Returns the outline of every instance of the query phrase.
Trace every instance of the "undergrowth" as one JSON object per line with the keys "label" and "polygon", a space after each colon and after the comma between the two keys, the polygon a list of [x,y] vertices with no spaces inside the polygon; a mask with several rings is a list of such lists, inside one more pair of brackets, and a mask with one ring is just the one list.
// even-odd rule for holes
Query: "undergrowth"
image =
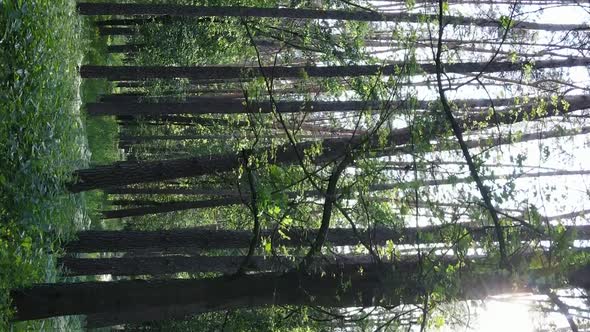
{"label": "undergrowth", "polygon": [[[67,331],[81,329],[80,319],[66,318],[10,324],[9,320],[13,314],[9,300],[9,289],[25,287],[33,283],[63,281],[54,261],[61,254],[60,246],[82,228],[88,227],[90,219],[86,211],[99,209],[104,199],[99,193],[76,195],[66,192],[65,185],[70,180],[73,170],[86,167],[91,163],[111,162],[119,157],[113,144],[117,129],[114,119],[86,119],[80,112],[81,99],[91,99],[111,88],[104,82],[88,82],[80,89],[78,69],[83,57],[82,50],[89,50],[85,56],[92,61],[101,54],[101,40],[94,39],[95,31],[82,23],[75,10],[75,0],[0,0],[0,331],[62,330]],[[88,146],[94,149],[92,159]],[[86,139],[86,128],[90,135]]]}

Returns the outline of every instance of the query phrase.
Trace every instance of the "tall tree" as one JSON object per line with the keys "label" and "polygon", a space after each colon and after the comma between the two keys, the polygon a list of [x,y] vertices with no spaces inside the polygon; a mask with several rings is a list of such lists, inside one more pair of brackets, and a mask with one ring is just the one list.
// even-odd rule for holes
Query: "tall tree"
{"label": "tall tree", "polygon": [[[195,201],[180,201],[164,202],[140,200],[125,200],[113,201],[112,204],[125,206],[134,205],[142,205],[143,207],[105,211],[102,212],[105,219],[119,218],[133,216],[138,216],[150,214],[155,214],[192,209],[197,209],[235,205],[245,202],[241,200],[239,191],[221,191],[217,194],[215,190],[211,190],[206,193],[213,196],[231,196],[222,199],[218,199]],[[461,183],[474,183],[473,179],[469,176],[464,178],[458,178],[436,179],[424,181],[395,183],[386,183],[369,185],[367,189],[371,192],[384,191],[390,190],[407,186],[422,187],[426,186],[453,185]],[[495,181],[501,179],[513,180],[527,178],[557,177],[564,176],[585,175],[590,174],[589,170],[578,170],[572,171],[563,170],[557,171],[527,173],[515,175],[511,174],[507,175],[481,176],[480,180]],[[307,191],[302,194],[306,196],[322,197],[322,194],[318,191]],[[286,192],[288,197],[297,197],[297,192]],[[242,192],[242,195],[247,194],[247,192]]]}
{"label": "tall tree", "polygon": [[[252,235],[247,231],[229,230],[218,230],[198,228],[152,231],[83,231],[78,233],[78,239],[65,244],[66,251],[71,253],[82,252],[113,252],[151,249],[161,251],[169,249],[187,247],[191,248],[224,249],[247,248]],[[492,229],[479,225],[454,223],[449,225],[431,226],[398,229],[382,226],[375,227],[367,230],[352,228],[333,228],[329,230],[327,240],[331,244],[335,246],[354,246],[364,241],[369,241],[379,246],[390,240],[397,244],[415,244],[419,232],[423,238],[431,238],[430,242],[444,242],[445,236],[451,236],[456,233],[462,234],[467,233],[474,239],[482,239],[492,234]],[[269,238],[274,245],[293,246],[306,246],[313,242],[313,238],[317,237],[317,230],[297,228],[293,228],[282,231],[286,238],[273,229],[266,229],[261,231],[261,236]],[[511,230],[523,240],[530,240],[538,237],[549,240],[550,236],[546,234],[541,237],[536,230],[523,227],[506,226],[506,231]],[[581,238],[588,238],[590,233],[590,226],[570,226],[565,229],[568,234],[575,234]]]}
{"label": "tall tree", "polygon": [[[400,71],[408,70],[406,62],[398,62],[385,65],[360,65],[338,66],[283,66],[261,67],[224,66],[208,67],[177,67],[155,66],[107,66],[85,65],[79,68],[82,78],[105,78],[113,81],[124,80],[140,80],[157,78],[220,79],[250,78],[263,76],[277,78],[321,77],[325,78],[338,77],[351,77],[375,75],[399,75]],[[546,69],[567,67],[584,66],[590,64],[590,60],[586,58],[574,58],[562,60],[540,60],[533,63],[504,61],[505,62],[463,62],[444,65],[444,70],[448,73],[500,72],[519,71],[526,65],[531,65],[536,69]],[[426,63],[413,65],[426,74],[436,74],[436,65]]]}
{"label": "tall tree", "polygon": [[150,206],[144,206],[132,208],[107,211],[102,211],[104,219],[122,218],[124,217],[139,216],[150,214],[155,214],[192,209],[209,208],[214,207],[234,205],[242,203],[242,198],[239,196],[232,196],[223,198],[198,201],[185,201],[163,202]]}
{"label": "tall tree", "polygon": [[[265,274],[244,275],[237,278],[225,277],[202,279],[134,280],[111,282],[91,282],[60,284],[40,284],[27,289],[13,291],[11,295],[17,309],[16,320],[38,319],[62,315],[111,313],[122,315],[133,312],[152,312],[158,307],[162,313],[149,320],[174,318],[196,313],[258,306],[279,305],[312,305],[330,307],[341,307],[396,306],[403,302],[414,303],[419,288],[417,284],[415,267],[401,274],[393,274],[375,269],[367,269],[360,273],[357,268],[345,269],[335,266],[332,271],[323,276],[319,274],[301,274],[297,272],[282,274],[271,273]],[[514,290],[514,283],[504,276],[496,274],[479,275],[465,272],[457,283],[460,288],[459,297],[466,299],[480,299],[492,294],[505,293]]]}
{"label": "tall tree", "polygon": [[[267,101],[248,101],[239,98],[199,97],[193,97],[185,102],[158,102],[154,103],[148,102],[109,102],[89,103],[85,106],[89,115],[117,115],[122,116],[126,115],[135,116],[150,114],[225,114],[248,113],[269,113],[274,112],[286,113],[337,112],[371,110],[377,112],[387,105],[387,101],[368,101],[358,100],[336,101],[278,101],[272,105]],[[487,108],[493,105],[497,107],[514,105],[514,98],[492,99],[476,99],[454,100],[453,102],[466,108]],[[418,109],[428,109],[436,105],[437,101],[422,101],[412,102],[412,106]]]}
{"label": "tall tree", "polygon": [[[172,274],[182,272],[198,273],[205,272],[214,272],[226,274],[235,274],[246,260],[246,256],[190,256],[172,255],[168,256],[127,257],[117,258],[72,258],[66,257],[59,260],[59,264],[66,268],[66,274],[72,276],[109,274],[121,276],[128,275],[157,275]],[[294,259],[286,256],[267,257],[261,256],[251,256],[244,266],[245,271],[266,272],[264,271],[283,272],[296,268]],[[343,256],[333,259],[325,258],[324,263],[330,260],[331,264],[344,265],[351,265],[368,268],[374,262],[372,257],[363,255],[355,256]],[[414,260],[407,264],[415,264]]]}
{"label": "tall tree", "polygon": [[[174,160],[165,160],[149,162],[121,162],[111,165],[76,171],[74,175],[78,180],[69,185],[69,191],[76,192],[135,183],[150,182],[231,171],[237,169],[241,164],[241,154],[230,153],[226,155],[217,155]],[[497,112],[493,118],[489,118],[488,114],[479,113],[460,121],[459,125],[462,130],[467,130],[474,122],[480,130],[484,124],[488,127],[495,126],[499,123],[512,123],[527,120],[534,120],[587,108],[588,102],[588,96],[583,95],[564,98],[568,105],[567,109],[563,109],[563,105],[547,105],[545,112],[537,112],[534,104],[522,105],[518,112],[507,111],[503,112]],[[318,159],[328,161],[344,155],[348,144],[354,145],[363,142],[363,137],[358,136],[353,138],[347,137],[322,140],[322,153]],[[303,142],[295,145],[287,144],[277,148],[274,158],[269,158],[269,162],[280,164],[295,163],[314,142]],[[388,136],[386,146],[393,147],[398,147],[411,142],[411,132],[409,128],[395,129]],[[383,142],[372,136],[367,145],[375,149],[383,149]],[[441,133],[445,131],[445,126],[436,127],[432,129]]]}
{"label": "tall tree", "polygon": [[[352,11],[308,9],[246,7],[234,6],[228,7],[198,6],[163,4],[144,4],[90,3],[78,3],[79,14],[86,15],[164,15],[177,16],[206,17],[216,16],[223,17],[257,17],[335,20],[409,22],[417,23],[436,20],[437,15],[402,13],[388,13],[369,11]],[[581,30],[586,29],[587,25],[563,24],[546,24],[534,22],[515,21],[513,28],[528,29],[535,29],[551,31],[560,31]],[[474,25],[484,27],[500,27],[500,21],[492,19],[484,19],[465,17],[454,17],[450,16],[446,18],[450,24],[463,25]]]}

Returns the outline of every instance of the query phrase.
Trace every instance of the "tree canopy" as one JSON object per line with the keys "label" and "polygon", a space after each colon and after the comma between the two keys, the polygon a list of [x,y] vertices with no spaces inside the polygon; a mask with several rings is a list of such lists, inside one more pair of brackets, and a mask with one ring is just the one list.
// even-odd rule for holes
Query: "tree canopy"
{"label": "tree canopy", "polygon": [[[497,294],[527,293],[539,313],[559,312],[560,325],[575,330],[589,324],[586,299],[590,225],[585,221],[589,200],[588,180],[589,34],[588,5],[566,0],[481,1],[254,1],[213,1],[106,2],[78,3],[79,14],[92,17],[97,31],[111,42],[106,51],[116,55],[120,63],[81,65],[82,79],[106,79],[113,90],[85,106],[88,117],[110,117],[118,123],[118,148],[124,152],[121,161],[76,170],[67,188],[74,193],[101,189],[109,201],[91,227],[63,247],[67,255],[58,260],[71,276],[110,275],[108,280],[36,285],[11,292],[18,321],[74,314],[86,314],[88,327],[122,326],[131,330],[224,331],[360,331],[441,330],[469,324],[469,311]],[[557,20],[549,17],[568,12]]]}

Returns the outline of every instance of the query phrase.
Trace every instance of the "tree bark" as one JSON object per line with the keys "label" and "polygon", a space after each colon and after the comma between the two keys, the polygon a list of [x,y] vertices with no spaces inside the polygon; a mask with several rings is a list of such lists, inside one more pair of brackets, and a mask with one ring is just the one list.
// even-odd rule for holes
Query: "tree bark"
{"label": "tree bark", "polygon": [[188,201],[166,202],[158,203],[157,205],[115,210],[107,211],[102,211],[103,219],[108,219],[121,218],[135,216],[140,216],[152,214],[157,214],[194,209],[217,207],[234,205],[242,203],[242,198],[238,196],[234,196],[232,197],[227,197],[219,199],[204,200],[198,201]]}
{"label": "tree bark", "polygon": [[[136,115],[134,116],[149,114],[228,114],[251,113],[271,113],[273,109],[269,102],[252,103],[245,105],[245,101],[241,99],[231,99],[202,97],[186,102],[163,102],[151,103],[147,102],[139,103],[113,102],[89,103],[86,107],[88,114],[93,115]],[[284,101],[276,103],[276,111],[280,113],[317,112],[331,112],[352,111],[368,109],[378,110],[383,106],[383,102],[357,101],[327,102],[310,102]]]}
{"label": "tree bark", "polygon": [[[124,145],[127,146],[131,145],[163,140],[177,141],[192,140],[225,140],[234,139],[238,138],[230,134],[221,135],[207,134],[205,135],[156,135],[134,136],[120,135],[119,139],[120,145]],[[264,136],[258,136],[267,138],[265,137],[271,138],[277,136],[268,135]],[[307,138],[315,138],[309,134]]]}
{"label": "tree bark", "polygon": [[[59,259],[58,264],[64,267],[67,275],[72,276],[110,274],[118,276],[151,275],[160,275],[187,272],[191,273],[214,272],[226,274],[234,274],[245,261],[246,256],[200,256],[169,255],[171,256],[147,256],[112,258],[78,258],[66,257]],[[265,256],[252,256],[245,267],[245,271],[268,272],[286,272],[296,267],[295,257]],[[337,266],[349,266],[369,268],[374,264],[374,260],[371,256],[361,255],[346,255],[322,260],[323,264],[327,263]],[[406,262],[400,262],[396,264],[398,269],[414,267],[417,261],[410,259]],[[316,264],[315,268],[321,268],[320,264]]]}
{"label": "tree bark", "polygon": [[[249,231],[227,230],[215,230],[201,227],[184,229],[152,231],[83,231],[77,233],[78,239],[65,244],[65,249],[67,253],[120,252],[134,250],[142,250],[165,251],[175,248],[185,248],[224,249],[247,248],[252,236]],[[418,230],[423,238],[430,238],[433,243],[441,242],[444,238],[443,234],[453,234],[453,230],[460,231],[468,231],[473,239],[478,240],[493,234],[491,228],[471,224],[464,225],[458,224],[439,226],[429,226],[418,228],[407,228],[399,230],[383,227],[379,227],[369,230],[360,230],[356,231],[350,228],[331,228],[327,233],[327,241],[334,246],[355,246],[362,242],[380,245],[384,244],[389,240],[396,244],[415,244]],[[293,246],[308,246],[317,235],[317,230],[308,230],[297,228],[293,228],[283,232],[289,238],[283,238],[273,230],[267,229],[261,231],[261,236],[269,238],[274,245]],[[575,233],[579,239],[586,239],[590,237],[590,226],[566,226],[567,232]],[[525,228],[519,228],[515,231],[523,240],[538,237],[537,233]]]}
{"label": "tree bark", "polygon": [[[250,113],[270,113],[274,110],[279,113],[289,113],[336,112],[370,110],[377,111],[382,109],[386,106],[386,102],[380,101],[363,101],[359,100],[339,101],[316,101],[312,102],[290,101],[280,101],[275,103],[276,107],[272,107],[269,102],[252,102],[247,105],[245,100],[240,98],[206,97],[189,97],[186,102],[134,102],[135,96],[130,96],[130,100],[106,102],[86,103],[86,109],[89,115],[127,115],[134,116],[160,114],[227,114]],[[461,107],[468,108],[483,108],[491,107],[492,103],[489,99],[466,99],[452,101]],[[492,104],[496,107],[514,105],[514,98],[494,99]],[[429,109],[436,105],[436,101],[432,100],[419,101],[413,106],[419,109]]]}
{"label": "tree bark", "polygon": [[[91,275],[110,274],[120,276],[147,275],[159,275],[183,272],[195,273],[210,272],[217,272],[225,274],[235,273],[245,259],[241,256],[194,256],[190,257],[175,255],[174,256],[144,257],[102,258],[93,259],[65,257],[59,260],[58,264],[64,267],[67,275],[72,276]],[[286,257],[272,257],[252,256],[245,270],[258,271],[272,271],[276,272],[285,271],[294,267],[293,262]]]}
{"label": "tree bark", "polygon": [[113,19],[98,21],[95,22],[94,25],[99,27],[110,26],[131,26],[140,25],[148,23],[153,22],[157,19],[164,19],[161,17],[157,17],[159,18],[144,18],[122,19]]}
{"label": "tree bark", "polygon": [[[393,22],[411,22],[416,23],[425,22],[431,22],[438,18],[437,15],[401,13],[389,13],[366,11],[325,10],[313,9],[271,8],[231,6],[232,7],[212,6],[200,6],[159,4],[142,4],[92,3],[78,3],[78,9],[81,15],[150,15],[154,16],[161,15],[196,17],[210,17],[214,16],[225,17],[259,17],[282,18],[304,19],[370,21]],[[551,31],[567,31],[588,29],[587,25],[565,24],[547,24],[532,22],[514,21],[513,29],[535,29]],[[483,27],[501,27],[499,20],[466,17],[448,16],[444,22],[455,25],[473,25]]]}
{"label": "tree bark", "polygon": [[576,270],[571,272],[568,277],[571,285],[575,287],[583,288],[588,292],[590,289],[590,265],[585,265],[585,266]]}
{"label": "tree bark", "polygon": [[[77,192],[94,189],[135,183],[150,182],[209,174],[228,172],[234,170],[241,164],[240,155],[231,153],[226,155],[199,157],[184,159],[140,162],[136,161],[119,162],[111,165],[76,171],[74,175],[79,180],[74,183],[70,183],[68,189],[73,192]],[[294,149],[290,144],[278,149],[274,162],[289,163],[296,160],[295,149],[298,149],[301,156],[305,149],[311,146],[312,142],[299,143]],[[341,142],[342,138],[330,139],[336,143]]]}
{"label": "tree bark", "polygon": [[[80,67],[81,78],[104,78],[112,81],[129,80],[141,80],[158,78],[218,79],[254,78],[263,76],[275,78],[300,78],[304,76],[329,78],[334,77],[350,77],[367,76],[380,74],[385,75],[398,75],[401,67],[404,71],[408,63],[400,62],[381,66],[377,65],[327,66],[322,67],[316,66],[283,66],[261,67],[224,66],[212,67],[177,67],[155,66],[105,66],[85,65]],[[444,70],[448,73],[496,72],[519,71],[529,62],[509,62],[464,62],[444,65]],[[533,65],[533,69],[545,69],[580,66],[586,66],[590,63],[590,59],[584,58],[574,58],[563,60],[538,60]],[[417,68],[428,74],[436,73],[435,64],[416,64]]]}
{"label": "tree bark", "polygon": [[[145,210],[137,209],[132,209],[109,211],[102,211],[106,219],[111,218],[117,218],[123,216],[135,216],[149,214],[154,214],[191,209],[217,207],[234,205],[242,203],[245,199],[240,199],[240,193],[236,190],[232,191],[228,190],[219,191],[213,189],[209,190],[192,191],[195,193],[199,192],[204,195],[215,196],[232,196],[222,199],[212,200],[164,202],[141,200],[120,200],[112,201],[111,204],[123,206],[142,205],[154,205]],[[463,177],[454,179],[441,179],[413,182],[387,183],[368,185],[368,192],[386,191],[405,186],[412,186],[427,187],[465,183],[473,183],[472,177]],[[513,175],[513,174],[504,175],[482,176],[480,178],[486,181],[492,181],[504,179],[511,179],[534,178],[562,176],[585,175],[590,174],[590,170],[560,170],[556,171],[534,172]],[[306,197],[313,196],[321,196],[320,192],[311,190],[303,193]],[[290,197],[297,197],[299,193],[293,192],[284,192]],[[161,189],[165,192],[182,192],[182,191],[167,189]],[[111,212],[115,212],[121,216],[111,216]],[[250,193],[248,192],[242,192],[242,195]]]}
{"label": "tree bark", "polygon": [[[268,273],[245,275],[235,278],[222,277],[205,279],[133,280],[110,282],[93,282],[54,284],[40,284],[24,289],[11,291],[11,297],[17,310],[14,320],[30,320],[64,315],[113,313],[114,317],[133,313],[154,312],[154,308],[160,308],[162,314],[149,317],[148,320],[180,318],[190,314],[232,309],[249,308],[277,305],[311,305],[329,307],[365,307],[379,305],[394,306],[404,302],[413,303],[417,294],[422,291],[414,279],[416,268],[401,274],[395,274],[387,278],[380,278],[381,272],[368,268],[361,273],[356,269],[342,269],[337,267],[334,271],[322,276],[318,274],[307,275],[296,272],[282,274]],[[514,289],[514,283],[508,278],[498,274],[476,275],[466,273],[461,275],[459,297],[467,299],[480,299],[492,294],[506,293]]]}
{"label": "tree bark", "polygon": [[100,27],[99,30],[99,35],[102,36],[129,36],[134,35],[138,32],[133,28],[125,27]]}
{"label": "tree bark", "polygon": [[110,194],[123,194],[146,195],[205,195],[228,196],[236,196],[236,190],[218,189],[210,189],[188,188],[141,188],[119,187],[114,187],[105,189],[105,193]]}
{"label": "tree bark", "polygon": [[[241,156],[237,153],[182,159],[139,162],[121,162],[110,165],[75,171],[74,175],[77,181],[68,185],[69,191],[74,192],[138,183],[151,182],[232,171],[238,168],[241,164]],[[544,113],[534,111],[534,104],[523,105],[518,112],[506,111],[496,112],[493,118],[489,118],[487,113],[469,114],[460,121],[461,130],[468,130],[475,124],[477,129],[483,129],[482,123],[489,127],[504,123],[508,124],[526,120],[530,121],[587,108],[590,103],[590,96],[583,95],[564,98],[569,104],[569,109],[564,109],[548,104]],[[354,146],[361,143],[363,139],[362,136],[322,139],[322,153],[315,161],[330,161],[343,155],[347,146]],[[303,142],[296,145],[286,144],[278,148],[273,160],[269,157],[268,162],[278,164],[291,164],[298,161],[298,156],[304,155],[304,151],[312,146],[315,142]],[[391,147],[397,147],[407,144],[411,138],[410,128],[403,128],[392,131],[387,139],[387,145]],[[366,145],[375,149],[383,149],[383,144],[377,137],[371,137]],[[443,125],[434,129],[443,133],[445,129]]]}
{"label": "tree bark", "polygon": [[107,52],[110,53],[132,53],[137,52],[145,45],[137,44],[121,44],[119,45],[108,45],[107,48]]}
{"label": "tree bark", "polygon": [[372,293],[378,284],[376,278],[367,276],[363,277],[349,273],[352,281],[350,289],[341,294],[342,279],[329,276],[321,278],[314,276],[301,276],[296,273],[283,274],[269,273],[270,274],[245,275],[234,279],[225,277],[204,279],[179,279],[156,281],[141,280],[108,282],[95,282],[56,284],[43,284],[34,286],[28,289],[13,291],[11,295],[17,310],[15,320],[26,320],[76,314],[90,314],[112,312],[140,312],[156,307],[165,308],[189,306],[194,313],[236,308],[294,304],[312,304],[328,306],[362,305],[357,296],[358,292]]}
{"label": "tree bark", "polygon": [[192,116],[170,115],[145,115],[137,117],[126,115],[117,116],[117,120],[121,123],[136,125],[141,121],[145,121],[149,124],[161,125],[165,124],[169,124],[191,126],[197,125],[208,126],[231,126],[232,124],[235,126],[246,126],[248,122],[242,121],[230,121],[225,119],[201,117],[202,116]]}

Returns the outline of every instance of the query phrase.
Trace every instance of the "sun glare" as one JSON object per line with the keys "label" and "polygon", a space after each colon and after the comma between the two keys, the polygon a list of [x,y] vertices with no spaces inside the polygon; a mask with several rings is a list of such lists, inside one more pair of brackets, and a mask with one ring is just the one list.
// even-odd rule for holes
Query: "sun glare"
{"label": "sun glare", "polygon": [[534,327],[532,316],[530,312],[531,308],[524,304],[515,302],[508,298],[503,299],[491,299],[487,300],[485,305],[480,308],[477,319],[477,327],[474,331],[485,332],[532,332]]}

